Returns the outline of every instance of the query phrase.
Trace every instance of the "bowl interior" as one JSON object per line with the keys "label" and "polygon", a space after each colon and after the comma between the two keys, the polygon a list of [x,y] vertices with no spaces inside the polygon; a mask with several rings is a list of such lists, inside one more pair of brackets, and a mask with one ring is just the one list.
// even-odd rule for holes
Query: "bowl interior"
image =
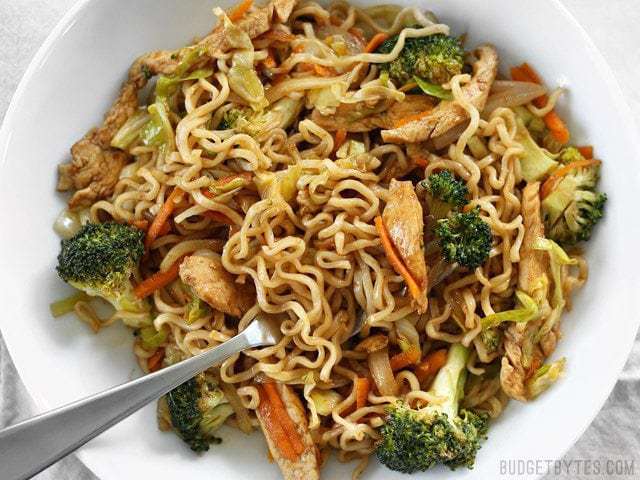
{"label": "bowl interior", "polygon": [[[127,3],[126,12],[117,0],[81,1],[55,30],[32,63],[14,99],[0,135],[0,266],[0,296],[4,310],[0,325],[22,379],[42,411],[80,398],[140,375],[131,352],[132,333],[117,325],[94,335],[71,315],[55,321],[49,314],[48,303],[67,294],[69,290],[57,277],[54,268],[59,242],[51,226],[65,199],[55,192],[56,165],[68,158],[69,146],[99,120],[112,101],[132,60],[148,50],[177,47],[209,31],[214,21],[212,6],[229,7],[229,0],[141,0]],[[563,318],[564,337],[555,356],[568,358],[567,376],[531,406],[512,402],[494,426],[473,471],[440,471],[440,476],[490,478],[500,475],[501,462],[510,459],[556,459],[565,452],[590,423],[611,390],[627,356],[637,328],[638,316],[631,309],[632,293],[639,283],[631,269],[639,264],[637,250],[630,245],[639,232],[637,216],[632,213],[632,188],[638,184],[637,152],[633,124],[609,70],[580,27],[556,1],[522,2],[451,0],[433,0],[428,6],[456,33],[468,33],[468,45],[489,41],[500,49],[502,69],[525,60],[533,63],[550,85],[565,85],[570,90],[560,103],[561,114],[569,120],[576,143],[594,144],[598,157],[604,160],[603,187],[610,195],[607,216],[589,245],[590,280],[575,298],[574,309]],[[222,478],[248,478],[258,472],[263,479],[281,478],[276,466],[266,460],[267,447],[260,435],[246,436],[230,430],[223,433],[224,443],[198,458],[174,436],[156,430],[154,406],[149,406],[82,448],[79,456],[100,478],[177,478],[187,472],[191,479],[210,478],[213,470]],[[366,479],[406,478],[384,469],[372,459]],[[324,478],[346,478],[354,464],[345,466],[333,462],[323,471]]]}

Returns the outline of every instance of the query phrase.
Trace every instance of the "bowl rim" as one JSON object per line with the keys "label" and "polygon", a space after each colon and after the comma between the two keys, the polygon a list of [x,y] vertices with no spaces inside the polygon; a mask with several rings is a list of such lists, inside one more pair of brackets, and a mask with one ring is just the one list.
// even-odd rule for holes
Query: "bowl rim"
{"label": "bowl rim", "polygon": [[[12,96],[0,128],[0,176],[8,157],[7,153],[12,133],[11,128],[16,112],[26,93],[28,85],[40,67],[47,59],[49,52],[60,38],[81,17],[81,13],[91,8],[98,0],[77,0],[60,19],[40,46],[30,62]],[[630,143],[631,150],[636,153],[636,157],[640,157],[640,141],[638,137],[638,126],[628,102],[612,69],[583,26],[560,0],[545,0],[577,32],[604,81],[622,121],[619,127],[624,129],[623,135]],[[630,356],[635,339],[640,331],[640,315],[632,321],[635,323],[634,335],[630,335],[625,345],[621,346],[625,354],[620,359],[613,369],[617,374],[608,378],[604,387],[599,389],[598,407],[589,418],[584,421],[582,427],[576,431],[570,444],[555,456],[556,460],[562,458],[577,442],[599,414],[614,388]],[[22,382],[38,414],[45,412],[49,408],[41,397],[35,393],[32,386]],[[23,377],[22,373],[25,366],[14,361],[14,343],[7,341],[8,336],[4,335],[6,347],[21,381]],[[97,476],[91,467],[85,452],[81,449],[73,453],[87,469]],[[543,478],[541,474],[531,478]]]}

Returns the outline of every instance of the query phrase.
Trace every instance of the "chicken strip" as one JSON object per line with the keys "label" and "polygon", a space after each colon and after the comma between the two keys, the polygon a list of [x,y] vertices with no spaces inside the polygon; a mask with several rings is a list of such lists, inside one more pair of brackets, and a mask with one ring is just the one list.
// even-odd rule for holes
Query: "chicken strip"
{"label": "chicken strip", "polygon": [[[385,142],[396,143],[415,143],[437,138],[469,119],[468,115],[465,109],[455,101],[442,101],[430,114],[395,129],[382,131],[382,137]],[[483,109],[496,76],[498,67],[498,55],[495,47],[489,45],[479,46],[476,52],[477,59],[473,66],[473,76],[470,82],[462,87],[464,98],[480,111]]]}
{"label": "chicken strip", "polygon": [[[503,390],[512,398],[522,401],[528,401],[530,397],[527,387],[527,381],[542,364],[549,352],[543,352],[540,345],[535,342],[536,337],[544,319],[540,318],[526,323],[513,323],[506,329],[504,342],[505,350],[500,375]],[[522,203],[523,220],[525,233],[520,253],[518,288],[529,295],[541,306],[543,311],[549,311],[545,308],[548,286],[548,261],[546,253],[533,248],[534,242],[540,237],[544,238],[545,233],[540,211],[540,201],[539,194],[540,184],[536,182],[527,185],[523,190]],[[552,331],[548,334],[555,337],[556,333]]]}
{"label": "chicken strip", "polygon": [[232,274],[225,270],[219,257],[215,256],[208,256],[192,255],[184,259],[180,266],[179,275],[183,282],[192,288],[197,296],[215,309],[235,317],[240,317],[256,303],[255,292],[252,285],[236,283]]}
{"label": "chicken strip", "polygon": [[420,288],[422,293],[421,299],[416,299],[416,305],[418,312],[422,313],[426,310],[427,304],[426,291],[428,283],[427,272],[423,246],[424,228],[422,207],[413,188],[413,184],[409,181],[398,181],[394,179],[390,183],[388,200],[382,215],[383,222],[393,243],[405,265]]}
{"label": "chicken strip", "polygon": [[321,115],[317,109],[313,111],[311,119],[320,126],[329,131],[343,129],[349,132],[367,132],[377,128],[387,129],[394,128],[402,119],[413,116],[432,110],[436,103],[431,97],[424,95],[407,95],[402,102],[396,102],[382,101],[372,107],[364,102],[352,104],[339,104],[334,115],[327,116]]}
{"label": "chicken strip", "polygon": [[299,398],[289,386],[277,382],[276,387],[288,414],[295,426],[304,446],[304,450],[297,460],[293,461],[283,457],[267,427],[269,420],[265,418],[266,411],[260,408],[255,411],[261,426],[269,447],[270,453],[282,471],[284,480],[319,480],[320,476],[319,467],[319,455],[308,428],[307,417],[305,410]]}

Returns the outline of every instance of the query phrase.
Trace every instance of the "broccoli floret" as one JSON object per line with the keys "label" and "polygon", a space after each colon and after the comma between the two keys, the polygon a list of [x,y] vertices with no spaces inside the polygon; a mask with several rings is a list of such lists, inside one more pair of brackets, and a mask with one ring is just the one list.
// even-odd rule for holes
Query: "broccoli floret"
{"label": "broccoli floret", "polygon": [[574,162],[579,161],[585,160],[585,158],[576,147],[570,146],[563,149],[559,154],[558,159],[561,163],[565,164],[569,164]]}
{"label": "broccoli floret", "polygon": [[434,230],[445,260],[450,263],[457,263],[461,266],[473,269],[483,264],[488,258],[492,244],[492,234],[489,225],[480,217],[478,207],[468,212],[455,212],[448,218],[438,220]]}
{"label": "broccoli floret", "polygon": [[491,328],[480,331],[480,338],[488,353],[492,353],[496,351],[500,347],[502,340],[502,335],[500,330],[495,328]]}
{"label": "broccoli floret", "polygon": [[110,222],[99,224],[86,224],[74,237],[61,241],[61,251],[58,257],[57,272],[64,281],[92,296],[99,296],[110,302],[116,309],[139,313],[149,311],[149,306],[146,301],[138,299],[134,294],[130,276],[144,253],[143,232],[131,226]]}
{"label": "broccoli floret", "polygon": [[596,188],[599,177],[599,164],[573,170],[562,178],[542,202],[542,213],[548,238],[566,246],[589,240],[594,227],[603,216],[607,196],[603,193],[597,191]]}
{"label": "broccoli floret", "polygon": [[422,182],[424,188],[427,193],[427,204],[429,209],[429,213],[437,219],[445,218],[451,211],[459,209],[467,204],[469,192],[467,186],[463,181],[456,179],[450,171],[444,170],[437,173],[431,174],[427,179]]}
{"label": "broccoli floret", "polygon": [[[406,38],[404,46],[396,60],[381,65],[381,69],[388,71],[391,78],[403,84],[413,79],[415,75],[435,84],[441,85],[447,82],[454,76],[461,73],[464,65],[464,49],[459,39],[442,34],[436,34],[418,38]],[[388,53],[392,51],[399,37],[394,36],[381,44],[377,51],[381,53]]]}
{"label": "broccoli floret", "polygon": [[204,374],[200,374],[170,391],[166,396],[166,399],[172,425],[177,434],[188,444],[193,451],[200,452],[208,451],[210,443],[220,443],[221,439],[213,434],[226,420],[234,411],[226,400],[223,392]]}
{"label": "broccoli floret", "polygon": [[517,127],[516,141],[522,145],[524,151],[520,156],[520,164],[522,177],[528,182],[534,182],[542,179],[558,166],[558,162],[549,156],[534,140],[525,126],[522,120],[517,118]]}
{"label": "broccoli floret", "polygon": [[219,130],[226,130],[235,128],[237,121],[241,118],[245,118],[247,114],[240,109],[233,108],[225,112],[220,123],[217,128]]}
{"label": "broccoli floret", "polygon": [[486,436],[488,425],[488,415],[467,410],[459,410],[459,404],[464,394],[464,386],[466,379],[466,363],[469,356],[469,350],[460,344],[455,344],[450,347],[446,363],[436,375],[429,393],[443,399],[442,403],[434,403],[420,410],[415,410],[404,404],[399,403],[391,407],[385,422],[380,431],[382,438],[376,450],[378,459],[388,468],[405,473],[424,471],[437,464],[444,464],[454,469],[460,466],[473,467],[480,443]]}

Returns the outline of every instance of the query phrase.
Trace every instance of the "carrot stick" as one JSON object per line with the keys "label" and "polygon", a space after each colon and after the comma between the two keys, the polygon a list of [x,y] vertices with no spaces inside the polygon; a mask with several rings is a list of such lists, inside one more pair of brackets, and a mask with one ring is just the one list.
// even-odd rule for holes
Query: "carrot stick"
{"label": "carrot stick", "polygon": [[347,133],[346,129],[341,128],[336,131],[333,151],[335,152],[345,143],[347,135]]}
{"label": "carrot stick", "polygon": [[386,256],[389,262],[396,272],[400,274],[403,278],[408,287],[411,294],[416,301],[420,301],[423,296],[422,290],[413,277],[401,259],[392,241],[384,224],[381,216],[377,216],[374,221]]}
{"label": "carrot stick", "polygon": [[394,124],[394,128],[399,128],[411,122],[419,120],[431,113],[431,109],[426,111],[415,114],[409,115],[405,117],[398,119]]}
{"label": "carrot stick", "polygon": [[262,61],[262,64],[267,68],[272,69],[270,68],[274,68],[278,65],[277,64],[273,51],[271,48],[269,48],[267,57]]}
{"label": "carrot stick", "polygon": [[391,367],[393,371],[400,370],[410,365],[418,363],[420,361],[421,353],[420,349],[415,345],[411,345],[410,348],[391,357],[390,362]]}
{"label": "carrot stick", "polygon": [[251,7],[253,3],[253,0],[242,0],[238,5],[234,7],[228,15],[229,19],[233,22],[240,20],[244,15]]}
{"label": "carrot stick", "polygon": [[416,376],[421,383],[423,382],[432,375],[438,372],[446,362],[447,356],[447,349],[442,349],[429,353],[422,362],[417,365],[414,372]]}
{"label": "carrot stick", "polygon": [[267,394],[263,386],[257,386],[260,398],[260,402],[258,408],[261,420],[264,422],[265,430],[284,458],[293,462],[299,458],[299,454],[297,454],[290,440],[279,421],[278,413],[271,403]]}
{"label": "carrot stick", "polygon": [[129,223],[136,228],[143,231],[147,231],[148,227],[149,227],[149,223],[147,220],[143,219],[136,219],[138,220],[133,220]]}
{"label": "carrot stick", "polygon": [[179,201],[183,194],[182,190],[177,187],[175,187],[154,219],[148,230],[145,240],[145,247],[148,249],[155,240],[160,236],[163,229],[173,211],[175,210],[176,202]]}
{"label": "carrot stick", "polygon": [[545,124],[550,131],[553,137],[559,142],[563,145],[568,144],[570,137],[570,133],[566,125],[563,120],[559,117],[555,111],[551,111],[544,116]]}
{"label": "carrot stick", "polygon": [[134,294],[140,299],[147,297],[157,290],[171,283],[178,277],[179,267],[183,259],[181,258],[165,271],[159,271],[144,280],[134,288]]}
{"label": "carrot stick", "polygon": [[147,359],[147,367],[150,373],[158,370],[165,355],[165,348],[158,348],[152,356]]}
{"label": "carrot stick", "polygon": [[593,146],[588,145],[590,146],[581,146],[577,147],[577,150],[587,159],[591,159],[594,157],[594,153]]}
{"label": "carrot stick", "polygon": [[285,432],[292,446],[294,451],[298,456],[304,452],[304,445],[297,429],[290,416],[289,415],[279,394],[275,383],[265,383],[263,386],[265,392],[281,426]]}
{"label": "carrot stick", "polygon": [[[559,117],[555,111],[551,111],[545,115],[543,119],[547,128],[549,129],[553,137],[562,144],[567,144],[570,138],[570,133],[564,121]],[[542,84],[541,79],[531,66],[526,63],[524,63],[518,67],[511,67],[511,73],[512,79],[518,81],[525,81]],[[548,95],[543,95],[533,100],[534,105],[539,108],[543,108],[549,100]]]}
{"label": "carrot stick", "polygon": [[381,32],[374,35],[368,43],[365,48],[365,53],[370,53],[375,51],[385,40],[389,38],[389,35]]}
{"label": "carrot stick", "polygon": [[426,168],[428,165],[428,159],[424,157],[419,157],[421,156],[417,157],[414,157],[413,159],[416,165],[422,167],[422,168]]}
{"label": "carrot stick", "polygon": [[562,177],[577,169],[590,167],[602,163],[598,160],[592,159],[585,159],[573,162],[559,168],[551,174],[543,184],[540,191],[540,195],[541,199],[546,198],[553,190]]}
{"label": "carrot stick", "polygon": [[360,377],[355,380],[356,398],[356,409],[359,409],[365,407],[367,403],[368,396],[370,389],[370,380],[365,377]]}

